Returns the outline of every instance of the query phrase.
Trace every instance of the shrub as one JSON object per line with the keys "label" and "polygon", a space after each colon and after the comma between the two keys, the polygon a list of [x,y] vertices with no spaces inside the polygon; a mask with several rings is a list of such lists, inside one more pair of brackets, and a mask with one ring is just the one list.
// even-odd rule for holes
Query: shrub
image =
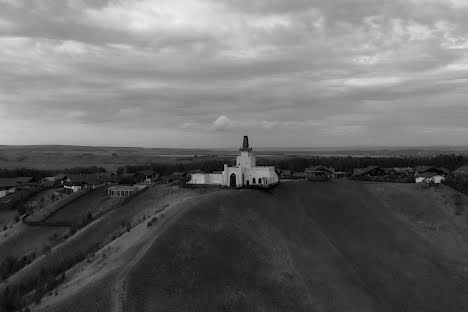
{"label": "shrub", "polygon": [[129,221],[126,226],[126,231],[129,232],[131,231],[132,227]]}
{"label": "shrub", "polygon": [[152,222],[150,221],[147,222],[147,227],[151,227],[152,226]]}

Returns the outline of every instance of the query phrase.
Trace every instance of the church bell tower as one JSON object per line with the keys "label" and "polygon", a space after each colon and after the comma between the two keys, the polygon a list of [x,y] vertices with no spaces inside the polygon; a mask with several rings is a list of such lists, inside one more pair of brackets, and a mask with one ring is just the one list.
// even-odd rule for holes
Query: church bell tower
{"label": "church bell tower", "polygon": [[248,136],[244,136],[243,139],[243,143],[242,148],[238,149],[240,150],[240,154],[241,155],[237,156],[236,162],[237,166],[241,167],[252,168],[250,167],[255,167],[256,165],[255,155],[253,154],[252,149],[249,145],[249,143]]}

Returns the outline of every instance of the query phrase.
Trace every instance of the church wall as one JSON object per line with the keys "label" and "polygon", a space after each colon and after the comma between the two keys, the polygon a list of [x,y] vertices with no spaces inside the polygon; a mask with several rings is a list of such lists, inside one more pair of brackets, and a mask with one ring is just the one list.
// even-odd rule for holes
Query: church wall
{"label": "church wall", "polygon": [[195,174],[192,174],[191,179],[188,184],[214,184],[223,185],[223,175],[221,174],[204,174],[199,173]]}
{"label": "church wall", "polygon": [[233,172],[236,176],[236,185],[237,187],[241,187],[242,185],[242,169],[238,167],[227,167],[227,181],[226,186],[229,186],[230,181],[230,177]]}
{"label": "church wall", "polygon": [[[246,186],[247,182],[248,181],[249,181],[249,185],[258,185],[260,180],[262,181],[261,185],[269,184],[273,184],[278,182],[278,177],[275,171],[274,172],[274,167],[265,166],[263,167],[256,167],[250,168],[245,170],[244,175],[244,181],[243,181]],[[253,178],[255,178],[255,184],[253,184]]]}
{"label": "church wall", "polygon": [[206,174],[206,183],[209,184],[216,184],[223,185],[223,175],[221,174]]}

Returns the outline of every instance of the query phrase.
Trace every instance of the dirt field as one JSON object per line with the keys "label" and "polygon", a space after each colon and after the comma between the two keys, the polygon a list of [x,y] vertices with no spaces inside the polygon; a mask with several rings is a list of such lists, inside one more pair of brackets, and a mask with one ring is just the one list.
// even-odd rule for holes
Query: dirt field
{"label": "dirt field", "polygon": [[[129,250],[103,266],[113,268],[125,290],[121,303],[123,311],[466,311],[468,306],[468,269],[464,252],[466,246],[467,212],[456,213],[451,191],[443,188],[422,190],[413,185],[387,184],[369,184],[347,181],[324,183],[295,182],[284,183],[270,193],[251,190],[234,190],[218,192],[203,199],[183,202],[189,210],[147,248],[135,235],[134,245]],[[110,291],[117,283],[110,273],[70,296],[49,301],[55,303],[40,311],[112,311],[117,293]],[[457,237],[458,251],[445,245],[451,237]],[[466,197],[463,197],[462,208],[468,208]],[[142,253],[141,257],[130,257]]]}

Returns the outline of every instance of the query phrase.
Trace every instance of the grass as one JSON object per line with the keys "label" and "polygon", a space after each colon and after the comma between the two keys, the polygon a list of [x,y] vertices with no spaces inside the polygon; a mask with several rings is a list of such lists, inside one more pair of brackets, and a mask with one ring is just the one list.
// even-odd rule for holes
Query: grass
{"label": "grass", "polygon": [[60,222],[71,223],[78,222],[90,212],[94,216],[97,212],[105,209],[113,204],[117,203],[121,199],[117,198],[110,198],[107,194],[107,187],[102,187],[102,188],[88,192],[87,194],[79,198],[72,202],[56,213],[46,220],[49,222]]}
{"label": "grass", "polygon": [[[362,183],[355,182],[340,184],[313,184],[304,182],[280,186],[271,193],[243,190],[197,205],[157,241],[130,274],[127,298],[127,311],[256,311],[462,311],[468,302],[468,274],[450,264],[441,248],[430,243],[417,234]],[[415,193],[414,197],[406,197],[406,202],[409,206],[421,199],[421,194]]]}
{"label": "grass", "polygon": [[[456,236],[462,237],[457,243],[457,249],[465,249],[468,245],[463,233],[468,231],[466,219],[456,215],[450,189],[420,190],[409,184],[370,184],[343,181],[326,183],[299,182],[282,184],[270,192],[261,192],[253,190],[228,190],[216,192],[207,197],[184,202],[191,209],[161,235],[131,270],[126,280],[125,311],[394,311],[465,311],[468,304],[468,274],[465,270],[466,257],[445,246]],[[160,198],[179,198],[183,194],[166,186],[159,191],[151,190],[99,220],[58,250],[53,250],[46,260],[28,268],[30,273],[41,270],[39,265],[54,265],[54,259],[61,259],[74,251],[81,250],[116,231],[124,232],[126,222],[139,220],[166,205]],[[96,281],[52,307],[47,307],[47,311],[108,311],[113,281],[107,274],[103,280]],[[139,244],[133,246],[129,255],[138,254]],[[425,230],[425,225],[434,225],[434,230]]]}

